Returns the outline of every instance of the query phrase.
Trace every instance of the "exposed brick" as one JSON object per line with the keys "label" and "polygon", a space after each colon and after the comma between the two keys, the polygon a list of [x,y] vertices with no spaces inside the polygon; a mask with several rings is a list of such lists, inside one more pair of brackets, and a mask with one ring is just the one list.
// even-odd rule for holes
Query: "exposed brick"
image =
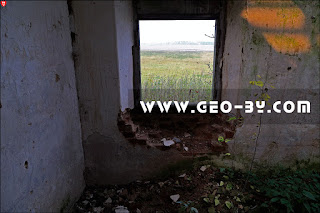
{"label": "exposed brick", "polygon": [[[229,144],[216,141],[220,135],[226,138],[232,138],[235,132],[235,128],[236,122],[227,122],[228,116],[223,114],[210,114],[212,115],[204,114],[130,114],[130,110],[123,113],[120,113],[118,123],[119,129],[128,140],[131,143],[145,145],[149,148],[157,148],[164,151],[171,149],[177,150],[179,152],[184,155],[204,154],[207,153],[217,154],[226,152]],[[165,147],[161,142],[161,138],[171,139],[174,137],[180,138],[181,142],[169,147]],[[188,152],[183,149],[183,143],[189,150]],[[186,133],[190,133],[191,137],[184,137]]]}

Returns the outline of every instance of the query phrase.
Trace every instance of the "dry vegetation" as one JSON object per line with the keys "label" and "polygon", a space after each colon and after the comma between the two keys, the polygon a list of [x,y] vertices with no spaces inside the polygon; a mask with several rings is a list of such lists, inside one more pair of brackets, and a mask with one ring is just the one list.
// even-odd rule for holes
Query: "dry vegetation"
{"label": "dry vegetation", "polygon": [[213,52],[195,52],[187,51],[183,52],[167,51],[141,51],[141,73],[142,99],[145,101],[157,100],[166,101],[172,100],[185,101],[190,101],[194,102],[202,100],[210,100],[211,98],[212,81],[213,77],[212,72],[213,56]]}

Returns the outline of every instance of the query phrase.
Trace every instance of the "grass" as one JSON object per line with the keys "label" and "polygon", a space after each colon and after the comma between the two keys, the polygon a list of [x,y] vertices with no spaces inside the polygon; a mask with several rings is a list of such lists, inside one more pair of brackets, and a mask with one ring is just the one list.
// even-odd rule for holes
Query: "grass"
{"label": "grass", "polygon": [[166,101],[172,100],[196,102],[202,100],[211,100],[212,82],[213,77],[212,74],[213,52],[195,52],[187,51],[183,52],[167,51],[141,51],[141,74],[142,96],[142,100],[147,101],[155,100]]}
{"label": "grass", "polygon": [[[209,165],[217,170],[214,173],[215,181],[219,182],[223,181],[223,185],[219,184],[218,190],[216,191],[219,195],[214,198],[216,194],[213,188],[214,195],[207,192],[202,193],[207,196],[190,201],[180,202],[180,204],[187,204],[187,202],[194,204],[198,204],[196,208],[203,209],[208,208],[208,210],[214,208],[218,209],[222,207],[224,208],[221,212],[253,212],[305,212],[312,213],[320,212],[320,168],[318,163],[307,165],[307,167],[292,169],[279,166],[269,167],[267,169],[255,170],[249,173],[249,184],[242,190],[248,173],[246,171],[236,170],[232,168],[223,168],[215,165],[213,161],[207,156],[186,160],[171,165],[163,171],[166,176],[159,176],[165,179],[173,178],[185,173],[195,175],[190,181],[195,182],[195,176],[199,176],[198,172],[201,165]],[[229,210],[225,211],[228,207],[224,206],[227,200],[233,205]],[[190,205],[182,205],[184,212],[192,212],[185,210],[190,209]],[[220,199],[219,204],[214,204],[215,199]],[[206,182],[204,177],[201,181]],[[206,202],[197,202],[203,200]]]}
{"label": "grass", "polygon": [[259,193],[265,197],[265,201],[260,206],[260,210],[263,212],[284,212],[320,212],[320,174],[318,169],[301,169],[293,170],[289,168],[283,168],[279,167],[270,169],[267,171],[258,172],[251,174],[250,181],[252,185],[259,189]]}

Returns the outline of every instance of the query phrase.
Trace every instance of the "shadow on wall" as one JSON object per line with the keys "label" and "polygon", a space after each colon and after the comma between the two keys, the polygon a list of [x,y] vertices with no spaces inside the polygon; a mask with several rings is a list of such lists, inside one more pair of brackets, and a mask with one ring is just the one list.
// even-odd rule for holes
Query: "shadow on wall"
{"label": "shadow on wall", "polygon": [[[306,16],[296,3],[290,0],[286,1],[259,1],[249,0],[246,8],[242,10],[241,17],[247,20],[250,25],[260,30],[263,36],[271,47],[276,51],[281,53],[290,54],[305,53],[309,52],[312,46],[310,37],[307,32],[306,23]],[[320,46],[320,36],[319,32],[311,32],[316,34],[315,38],[316,40],[317,46]],[[317,17],[312,17],[312,23],[315,23]]]}

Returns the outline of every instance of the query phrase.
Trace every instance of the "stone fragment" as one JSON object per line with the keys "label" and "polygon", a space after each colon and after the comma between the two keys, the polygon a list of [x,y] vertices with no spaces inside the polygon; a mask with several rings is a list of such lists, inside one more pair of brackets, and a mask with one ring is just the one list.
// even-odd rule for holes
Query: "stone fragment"
{"label": "stone fragment", "polygon": [[109,197],[105,202],[105,204],[111,204],[112,203],[112,199]]}
{"label": "stone fragment", "polygon": [[183,178],[187,175],[185,173],[183,174],[178,177]]}
{"label": "stone fragment", "polygon": [[104,208],[100,207],[95,207],[94,206],[93,211],[99,213],[103,212]]}
{"label": "stone fragment", "polygon": [[164,146],[168,147],[176,143],[173,142],[175,141],[169,140],[167,140],[163,142]]}
{"label": "stone fragment", "polygon": [[179,194],[174,194],[176,195],[171,195],[170,197],[173,202],[177,202],[179,200],[180,196]]}
{"label": "stone fragment", "polygon": [[184,137],[190,137],[191,135],[192,134],[186,133],[184,133]]}
{"label": "stone fragment", "polygon": [[208,168],[205,166],[201,166],[200,170],[203,172]]}
{"label": "stone fragment", "polygon": [[115,210],[115,213],[130,213],[127,208],[128,207],[121,206],[117,206]]}
{"label": "stone fragment", "polygon": [[176,137],[175,136],[172,140],[177,143],[180,143],[182,141],[178,138]]}

